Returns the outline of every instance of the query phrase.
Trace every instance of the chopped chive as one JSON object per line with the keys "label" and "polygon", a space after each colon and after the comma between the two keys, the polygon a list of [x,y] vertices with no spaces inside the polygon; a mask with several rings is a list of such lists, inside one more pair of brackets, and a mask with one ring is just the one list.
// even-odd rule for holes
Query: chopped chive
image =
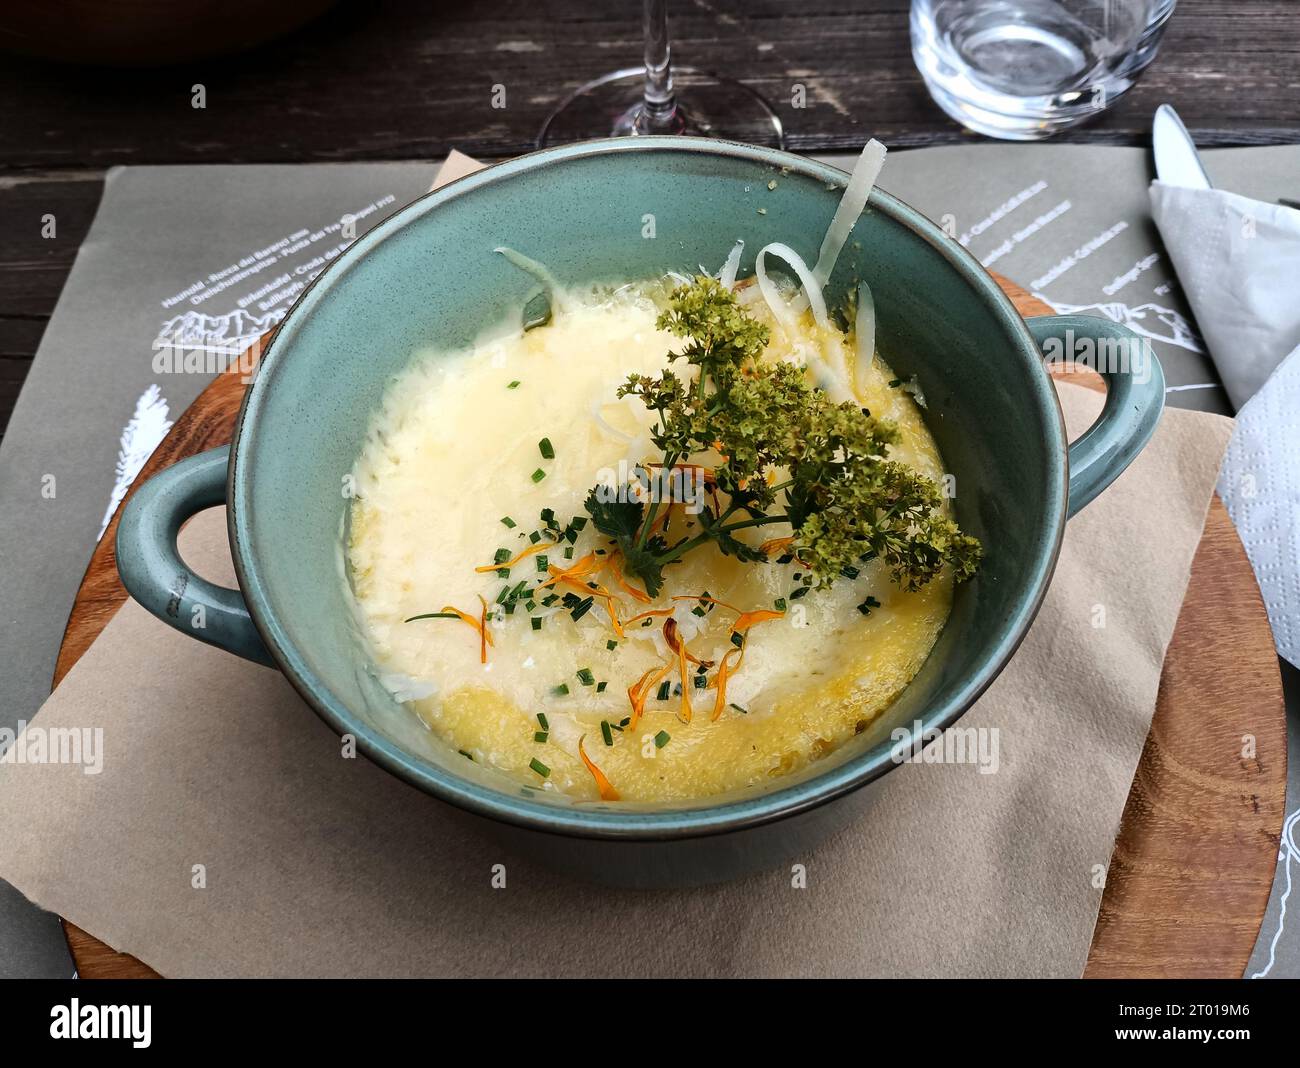
{"label": "chopped chive", "polygon": [[601,725],[601,730],[603,739],[606,746],[613,746],[612,730],[608,721],[602,720]]}
{"label": "chopped chive", "polygon": [[598,682],[596,687],[597,693],[603,693],[607,687],[608,683],[603,680]]}
{"label": "chopped chive", "polygon": [[510,560],[513,554],[508,548],[498,548],[494,555],[494,564],[502,564]]}
{"label": "chopped chive", "polygon": [[505,516],[499,521],[509,529],[513,529],[517,526],[516,522],[509,516]]}
{"label": "chopped chive", "polygon": [[507,388],[512,390],[517,388],[521,384],[519,380],[514,380],[508,384]]}
{"label": "chopped chive", "polygon": [[547,742],[549,736],[547,731],[538,731],[534,733],[534,742],[543,743]]}
{"label": "chopped chive", "polygon": [[502,567],[497,569],[496,573],[499,578],[507,579],[510,577],[510,569],[506,567]]}
{"label": "chopped chive", "polygon": [[546,572],[548,565],[548,557],[544,554],[538,554],[536,557],[536,570],[539,572]]}
{"label": "chopped chive", "polygon": [[534,531],[529,534],[529,539],[530,543],[535,544],[541,540],[541,535],[539,531]]}
{"label": "chopped chive", "polygon": [[654,737],[654,742],[656,747],[661,749],[668,744],[671,736],[667,731],[661,729]]}
{"label": "chopped chive", "polygon": [[577,606],[573,608],[570,614],[573,620],[577,621],[589,611],[594,601],[593,597],[587,597],[579,602]]}
{"label": "chopped chive", "polygon": [[785,598],[777,598],[774,602],[774,606],[777,611],[784,612],[787,610],[787,603]]}
{"label": "chopped chive", "polygon": [[738,649],[743,647],[744,637],[740,632],[732,631],[730,637],[731,643]]}
{"label": "chopped chive", "polygon": [[438,612],[434,613],[428,613],[416,615],[405,619],[404,622],[410,622],[419,620],[448,618],[455,619],[460,618],[455,613],[443,612]]}
{"label": "chopped chive", "polygon": [[617,648],[618,644],[617,640],[613,639],[609,639],[606,643],[607,650],[613,650]]}
{"label": "chopped chive", "polygon": [[806,595],[809,592],[810,586],[800,586],[790,592],[790,599],[799,599]]}
{"label": "chopped chive", "polygon": [[881,603],[873,596],[869,595],[862,603],[857,606],[858,611],[865,616],[870,614],[872,609],[881,607]]}
{"label": "chopped chive", "polygon": [[841,570],[841,574],[846,578],[851,580],[855,579],[859,576],[860,572],[857,568],[846,564]]}
{"label": "chopped chive", "polygon": [[629,725],[631,721],[629,717],[625,717],[619,722],[619,727],[625,727]]}
{"label": "chopped chive", "polygon": [[569,688],[567,684],[563,683],[554,687],[551,692],[555,696],[564,696],[569,694]]}
{"label": "chopped chive", "polygon": [[549,508],[543,508],[540,513],[540,517],[544,523],[548,524],[554,521],[554,511]]}
{"label": "chopped chive", "polygon": [[889,388],[896,388],[902,384],[902,380],[897,378],[890,380],[888,384]]}
{"label": "chopped chive", "polygon": [[544,459],[554,459],[555,455],[553,446],[549,438],[544,438],[539,441],[539,451]]}
{"label": "chopped chive", "polygon": [[699,617],[704,617],[706,614],[706,610],[701,606],[697,605],[696,607],[691,610],[693,614]]}
{"label": "chopped chive", "polygon": [[657,692],[657,700],[664,701],[668,699],[671,691],[671,686],[668,681],[664,681],[660,685]]}
{"label": "chopped chive", "polygon": [[458,753],[473,762],[474,758],[472,754],[466,750],[460,749]]}
{"label": "chopped chive", "polygon": [[536,758],[532,758],[529,765],[531,769],[543,778],[548,777],[551,769]]}
{"label": "chopped chive", "polygon": [[587,524],[587,518],[579,516],[573,518],[570,523],[570,526],[579,531],[583,530]]}
{"label": "chopped chive", "polygon": [[549,723],[545,713],[537,713],[536,717],[541,728],[546,731],[549,731]]}
{"label": "chopped chive", "polygon": [[539,468],[534,471],[531,476],[531,480],[535,483],[538,483],[546,477],[546,472]]}
{"label": "chopped chive", "polygon": [[591,686],[595,684],[595,679],[594,675],[589,668],[583,667],[576,672],[576,676],[584,686]]}
{"label": "chopped chive", "polygon": [[694,676],[694,687],[697,689],[703,689],[707,687],[707,677],[703,674],[698,674]]}
{"label": "chopped chive", "polygon": [[532,631],[540,631],[543,621],[542,617],[531,617],[530,619]]}
{"label": "chopped chive", "polygon": [[569,545],[564,548],[563,554],[565,559],[573,559],[574,553],[574,549],[572,545]]}
{"label": "chopped chive", "polygon": [[748,710],[740,705],[731,702],[729,706],[742,714],[748,714]]}

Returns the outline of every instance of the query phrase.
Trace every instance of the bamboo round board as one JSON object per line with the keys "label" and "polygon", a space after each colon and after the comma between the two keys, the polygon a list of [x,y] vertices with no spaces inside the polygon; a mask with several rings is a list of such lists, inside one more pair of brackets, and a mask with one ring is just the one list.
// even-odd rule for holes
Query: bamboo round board
{"label": "bamboo round board", "polygon": [[[1108,874],[1085,976],[1092,977],[1240,977],[1253,948],[1272,886],[1283,818],[1286,771],[1285,716],[1280,676],[1266,613],[1247,558],[1221,502],[1215,496],[1192,567],[1189,587],[1166,658],[1153,722],[1127,802]],[[140,472],[136,485],[177,460],[229,442],[244,390],[239,361],[211,384],[177,422]],[[56,667],[55,686],[99,634],[127,596],[118,578],[114,547],[118,518],[115,514],[94,553],[72,609]],[[65,920],[67,938],[80,975],[85,978],[157,977],[157,973],[135,958],[119,953]],[[997,278],[1023,315],[1051,314],[1052,309],[1006,279]],[[1242,758],[1244,735],[1254,735],[1256,757]],[[252,357],[259,357],[265,338],[253,346]]]}

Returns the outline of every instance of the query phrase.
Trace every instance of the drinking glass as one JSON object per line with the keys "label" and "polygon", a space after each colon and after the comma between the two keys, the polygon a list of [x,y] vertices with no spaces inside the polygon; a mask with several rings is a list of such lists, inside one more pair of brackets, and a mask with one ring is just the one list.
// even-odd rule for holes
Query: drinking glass
{"label": "drinking glass", "polygon": [[741,83],[704,70],[672,65],[666,0],[645,0],[643,8],[644,42],[644,67],[616,70],[584,84],[564,99],[546,120],[537,138],[538,147],[595,137],[655,134],[693,134],[784,147],[784,130],[779,116],[758,92]]}
{"label": "drinking glass", "polygon": [[911,39],[914,59],[935,102],[954,119],[971,129],[993,137],[1014,140],[1039,140],[1099,114],[1123,94],[1152,60],[1176,0],[912,0]]}

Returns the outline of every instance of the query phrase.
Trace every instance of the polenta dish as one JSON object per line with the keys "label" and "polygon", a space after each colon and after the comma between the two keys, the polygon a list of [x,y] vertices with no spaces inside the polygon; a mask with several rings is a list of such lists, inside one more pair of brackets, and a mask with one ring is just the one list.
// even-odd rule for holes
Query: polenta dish
{"label": "polenta dish", "polygon": [[[759,787],[823,757],[860,732],[898,696],[925,662],[948,616],[954,585],[977,571],[980,544],[957,529],[944,490],[944,465],[919,410],[924,400],[914,382],[901,381],[877,354],[871,290],[859,285],[848,306],[829,310],[821,291],[879,170],[884,150],[864,153],[813,268],[780,243],[759,251],[753,278],[738,280],[739,242],[718,271],[577,292],[560,288],[543,266],[510,249],[497,250],[541,281],[541,291],[517,321],[464,350],[421,358],[390,387],[353,472],[355,490],[345,547],[350,584],[376,675],[435,733],[463,756],[529,787],[595,802],[676,803]],[[768,271],[779,260],[797,284]]]}

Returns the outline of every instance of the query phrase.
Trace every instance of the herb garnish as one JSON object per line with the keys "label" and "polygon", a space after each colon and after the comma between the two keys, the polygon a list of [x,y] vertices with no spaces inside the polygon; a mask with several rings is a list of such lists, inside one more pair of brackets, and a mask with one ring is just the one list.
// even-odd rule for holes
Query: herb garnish
{"label": "herb garnish", "polygon": [[761,362],[771,332],[738,304],[734,293],[715,279],[703,276],[674,290],[656,326],[686,340],[682,353],[669,356],[697,368],[692,380],[669,368],[657,376],[630,375],[617,395],[638,397],[659,418],[650,438],[664,456],[657,469],[670,469],[697,459],[713,459],[712,477],[726,501],[704,506],[698,516],[700,532],[670,543],[655,527],[662,501],[612,500],[597,486],[584,503],[597,530],[618,544],[625,573],[640,579],[651,598],[664,584],[663,569],[706,542],[744,562],[768,561],[767,552],[736,537],[740,529],[785,525],[792,535],[788,548],[824,588],[865,560],[883,559],[897,583],[916,591],[948,565],[959,581],[973,576],[981,555],[980,545],[943,513],[940,493],[934,482],[886,456],[900,436],[896,427],[848,401],[834,405],[825,392],[809,384],[804,368],[785,361]]}

